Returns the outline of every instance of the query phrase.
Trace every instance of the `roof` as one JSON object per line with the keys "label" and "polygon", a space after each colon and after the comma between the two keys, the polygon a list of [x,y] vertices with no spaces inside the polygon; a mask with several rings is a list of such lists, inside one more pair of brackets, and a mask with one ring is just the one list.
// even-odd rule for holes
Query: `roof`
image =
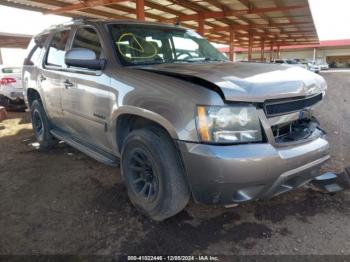
{"label": "roof", "polygon": [[318,44],[318,39],[308,2],[307,0],[136,0],[132,1],[122,0],[8,0],[0,0],[0,4],[14,7],[42,12],[46,14],[56,14],[74,17],[106,18],[115,19],[144,19],[148,21],[153,21],[173,24],[178,22],[185,27],[197,30],[212,42],[227,44],[230,42],[230,31],[235,32],[235,46],[247,47],[249,43],[254,47],[260,47],[264,41],[265,45],[273,43],[280,46],[307,44]]}
{"label": "roof", "polygon": [[10,33],[0,32],[0,48],[26,48],[28,45],[32,37],[31,35],[19,34]]}

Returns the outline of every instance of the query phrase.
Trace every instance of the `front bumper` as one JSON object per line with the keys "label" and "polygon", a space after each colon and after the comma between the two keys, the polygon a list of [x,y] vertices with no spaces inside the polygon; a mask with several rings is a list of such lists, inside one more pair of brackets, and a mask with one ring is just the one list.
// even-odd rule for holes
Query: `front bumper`
{"label": "front bumper", "polygon": [[320,137],[302,144],[282,147],[276,147],[270,144],[252,144],[227,146],[200,144],[178,141],[178,145],[181,153],[194,199],[198,202],[208,204],[221,204],[226,205],[261,198],[268,198],[291,190],[300,187],[314,178],[319,175],[319,171],[320,165],[329,159],[329,144],[324,138]]}

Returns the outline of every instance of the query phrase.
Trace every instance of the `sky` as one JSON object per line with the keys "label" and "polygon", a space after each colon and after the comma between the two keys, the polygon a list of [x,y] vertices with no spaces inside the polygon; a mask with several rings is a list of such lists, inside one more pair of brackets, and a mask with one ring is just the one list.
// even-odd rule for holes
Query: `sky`
{"label": "sky", "polygon": [[[44,15],[38,12],[24,10],[3,6],[0,5],[0,32],[15,33],[23,34],[34,35],[53,25],[62,23],[71,20],[71,18],[59,16],[49,15]],[[11,65],[21,65],[27,52],[23,49],[2,48],[1,52],[4,64]]]}
{"label": "sky", "polygon": [[[350,39],[350,28],[349,24],[350,14],[350,0],[309,0],[310,5],[319,38],[321,40]],[[29,11],[3,6],[0,5],[0,32],[8,32],[33,35],[38,33],[51,25],[62,23],[71,19],[69,18],[60,16],[48,15],[44,15],[38,12]],[[1,49],[2,56],[5,64],[11,62],[11,65],[21,65],[24,57],[26,53],[25,50],[11,49]]]}
{"label": "sky", "polygon": [[350,28],[349,24],[350,14],[350,0],[309,0],[311,10],[318,35],[320,40],[350,39]]}

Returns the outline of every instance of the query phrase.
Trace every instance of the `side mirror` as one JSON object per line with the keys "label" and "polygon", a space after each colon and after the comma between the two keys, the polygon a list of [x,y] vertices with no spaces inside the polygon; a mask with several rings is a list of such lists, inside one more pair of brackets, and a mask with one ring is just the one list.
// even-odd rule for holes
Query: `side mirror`
{"label": "side mirror", "polygon": [[86,68],[88,69],[101,70],[104,68],[106,60],[104,59],[96,59],[96,55],[95,52],[89,49],[83,48],[74,48],[65,53],[65,62],[68,66]]}

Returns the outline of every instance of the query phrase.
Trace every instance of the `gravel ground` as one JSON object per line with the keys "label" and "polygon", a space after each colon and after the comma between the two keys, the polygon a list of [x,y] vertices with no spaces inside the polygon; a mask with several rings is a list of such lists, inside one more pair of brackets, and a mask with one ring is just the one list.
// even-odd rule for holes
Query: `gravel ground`
{"label": "gravel ground", "polygon": [[[328,195],[304,189],[275,198],[270,201],[258,201],[230,209],[197,205],[192,203],[181,213],[175,217],[161,223],[152,222],[137,213],[128,201],[124,187],[121,182],[119,169],[107,167],[95,161],[62,143],[56,149],[46,152],[37,148],[31,129],[28,113],[10,113],[9,118],[0,124],[0,254],[84,254],[107,255],[134,254],[165,254],[180,255],[199,254],[206,255],[255,254],[346,254],[350,255],[350,192],[346,191],[335,195]],[[331,145],[332,160],[324,166],[325,170],[341,172],[350,161],[350,112],[348,104],[350,100],[350,72],[323,73],[328,82],[329,89],[324,103],[317,108],[317,116],[328,134]]]}

